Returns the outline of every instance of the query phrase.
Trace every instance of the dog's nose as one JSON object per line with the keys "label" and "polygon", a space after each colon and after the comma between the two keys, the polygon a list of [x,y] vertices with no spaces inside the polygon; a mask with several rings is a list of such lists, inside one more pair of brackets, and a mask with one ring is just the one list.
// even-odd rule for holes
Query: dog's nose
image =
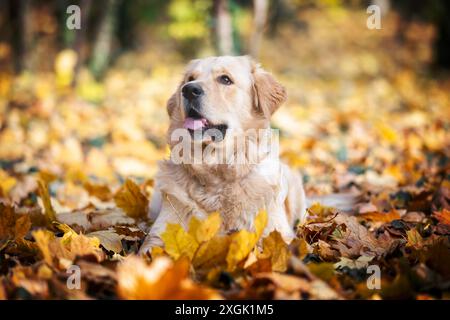
{"label": "dog's nose", "polygon": [[193,83],[189,83],[184,86],[183,85],[182,91],[183,97],[184,97],[189,100],[193,100],[198,98],[204,94],[204,92],[202,88],[199,84]]}

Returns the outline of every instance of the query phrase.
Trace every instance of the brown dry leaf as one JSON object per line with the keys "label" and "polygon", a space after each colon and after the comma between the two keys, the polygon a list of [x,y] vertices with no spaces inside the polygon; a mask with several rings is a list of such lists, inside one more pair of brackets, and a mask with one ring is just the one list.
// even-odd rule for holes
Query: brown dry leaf
{"label": "brown dry leaf", "polygon": [[27,234],[31,227],[31,221],[29,216],[27,215],[22,215],[16,219],[15,226],[15,238],[17,239],[22,238]]}
{"label": "brown dry leaf", "polygon": [[83,186],[84,186],[85,190],[90,194],[88,195],[94,196],[103,201],[108,201],[112,199],[113,195],[110,189],[107,185],[99,184],[94,184],[89,182],[85,182]]}
{"label": "brown dry leaf", "polygon": [[339,253],[337,251],[332,249],[330,244],[329,244],[326,242],[319,239],[319,241],[317,243],[317,252],[324,261],[332,261],[339,257]]}
{"label": "brown dry leaf", "polygon": [[357,258],[362,255],[366,255],[383,256],[396,248],[400,241],[391,238],[387,232],[384,233],[376,237],[357,221],[356,217],[344,215],[338,215],[334,220],[342,226],[343,234],[334,235],[332,238],[335,242],[331,244],[332,248],[339,250],[342,256],[349,258]]}
{"label": "brown dry leaf", "polygon": [[169,299],[173,300],[186,299],[221,299],[220,295],[213,290],[205,288],[196,284],[188,278],[190,262],[185,257],[174,262],[167,257],[162,256],[158,257],[149,265],[142,258],[134,256],[128,256],[118,267],[118,295],[123,299],[154,300],[160,300]]}
{"label": "brown dry leaf", "polygon": [[138,241],[144,239],[145,235],[145,234],[141,229],[136,227],[119,225],[118,225],[113,226],[113,227],[116,233],[122,236],[124,240],[131,241]]}
{"label": "brown dry leaf", "polygon": [[26,214],[20,215],[16,214],[14,208],[0,203],[0,249],[2,249],[4,245],[6,245],[9,240],[18,240],[24,237],[30,229],[31,225],[30,217]]}
{"label": "brown dry leaf", "polygon": [[309,294],[312,288],[309,281],[299,277],[272,272],[265,272],[256,274],[245,289],[243,297],[274,299],[300,299],[302,294]]}
{"label": "brown dry leaf", "polygon": [[32,267],[26,266],[19,266],[12,269],[11,282],[17,287],[21,287],[25,289],[29,293],[33,296],[37,298],[44,299],[48,298],[50,294],[48,284],[46,280],[38,277],[38,273],[34,271]]}
{"label": "brown dry leaf", "polygon": [[124,184],[117,192],[114,196],[114,200],[117,206],[125,211],[126,214],[133,218],[138,219],[144,219],[147,217],[148,205],[148,200],[144,194],[141,191],[138,185],[136,185],[131,179],[127,179]]}

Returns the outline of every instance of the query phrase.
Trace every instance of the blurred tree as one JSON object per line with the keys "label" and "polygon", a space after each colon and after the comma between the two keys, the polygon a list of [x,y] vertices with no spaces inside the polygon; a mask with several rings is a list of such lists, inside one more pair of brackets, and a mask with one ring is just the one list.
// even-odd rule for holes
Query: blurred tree
{"label": "blurred tree", "polygon": [[233,28],[232,21],[229,8],[229,0],[214,0],[213,9],[213,14],[214,18],[213,25],[214,37],[217,50],[219,55],[231,55],[235,53],[233,42]]}
{"label": "blurred tree", "polygon": [[259,51],[267,19],[268,9],[268,0],[253,0],[253,9],[254,15],[253,22],[254,20],[253,27],[253,31],[251,41],[250,53],[256,60],[259,55]]}
{"label": "blurred tree", "polygon": [[31,0],[10,0],[9,3],[10,9],[11,27],[12,31],[11,36],[11,41],[14,53],[14,70],[18,73],[29,67],[27,55],[31,47],[32,36],[31,21],[29,14],[30,12]]}
{"label": "blurred tree", "polygon": [[91,55],[91,59],[89,65],[92,73],[98,78],[102,76],[109,64],[111,58],[112,44],[116,29],[117,15],[117,11],[119,3],[119,0],[106,0],[102,15],[99,18],[99,24],[97,33],[95,37],[94,43]]}
{"label": "blurred tree", "polygon": [[410,22],[417,19],[424,20],[432,23],[436,26],[437,36],[434,46],[434,60],[435,66],[443,68],[450,69],[450,19],[448,18],[450,14],[450,1],[434,0],[423,1],[419,0],[397,0],[392,3],[393,7],[402,15],[403,19],[399,28],[399,38],[402,42],[404,40],[403,33],[408,27]]}
{"label": "blurred tree", "polygon": [[[91,12],[92,4],[93,0],[79,0],[75,1],[71,0],[58,0],[55,5],[60,27],[58,35],[64,49],[65,48],[70,48],[77,53],[77,61],[74,70],[74,76],[72,82],[72,86],[76,85],[78,73],[86,58],[88,46],[88,41],[87,36],[89,28],[89,16]],[[80,19],[81,21],[81,29],[69,29],[66,25],[68,16],[67,9],[70,5],[77,5],[80,7],[81,15]]]}
{"label": "blurred tree", "polygon": [[174,40],[181,53],[186,57],[192,57],[197,55],[199,49],[205,45],[205,40],[210,39],[210,29],[208,25],[210,21],[211,1],[207,0],[172,0],[168,8],[168,13],[170,20],[167,27],[168,36]]}

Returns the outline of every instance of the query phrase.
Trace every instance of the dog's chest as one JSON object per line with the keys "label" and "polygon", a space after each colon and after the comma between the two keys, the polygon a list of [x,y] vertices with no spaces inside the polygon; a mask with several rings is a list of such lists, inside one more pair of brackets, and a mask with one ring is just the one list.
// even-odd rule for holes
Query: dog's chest
{"label": "dog's chest", "polygon": [[173,165],[169,163],[162,167],[163,179],[161,179],[159,185],[163,192],[170,194],[178,200],[181,206],[177,211],[183,214],[188,221],[191,215],[204,216],[213,212],[221,212],[225,231],[231,231],[237,229],[253,229],[254,218],[257,212],[262,209],[273,209],[282,205],[283,192],[280,191],[280,181],[279,166],[266,162],[258,166],[244,178],[223,180],[217,176],[212,175],[202,182],[186,174],[181,167]]}
{"label": "dog's chest", "polygon": [[245,228],[250,229],[252,228],[255,215],[258,211],[265,208],[272,207],[277,200],[279,192],[278,184],[272,182],[255,170],[245,178],[232,182],[200,184],[191,186],[188,191],[189,197],[195,201],[198,206],[204,213],[208,213],[217,211],[220,212],[223,218],[223,226],[228,231]]}

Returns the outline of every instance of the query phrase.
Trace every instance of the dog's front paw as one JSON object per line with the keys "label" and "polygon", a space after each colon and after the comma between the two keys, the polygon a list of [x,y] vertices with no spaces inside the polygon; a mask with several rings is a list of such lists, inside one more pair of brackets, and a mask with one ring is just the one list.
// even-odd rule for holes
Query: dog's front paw
{"label": "dog's front paw", "polygon": [[141,255],[146,256],[150,256],[153,247],[163,247],[163,242],[160,237],[153,235],[147,235],[147,236],[144,241],[139,250],[138,254]]}

